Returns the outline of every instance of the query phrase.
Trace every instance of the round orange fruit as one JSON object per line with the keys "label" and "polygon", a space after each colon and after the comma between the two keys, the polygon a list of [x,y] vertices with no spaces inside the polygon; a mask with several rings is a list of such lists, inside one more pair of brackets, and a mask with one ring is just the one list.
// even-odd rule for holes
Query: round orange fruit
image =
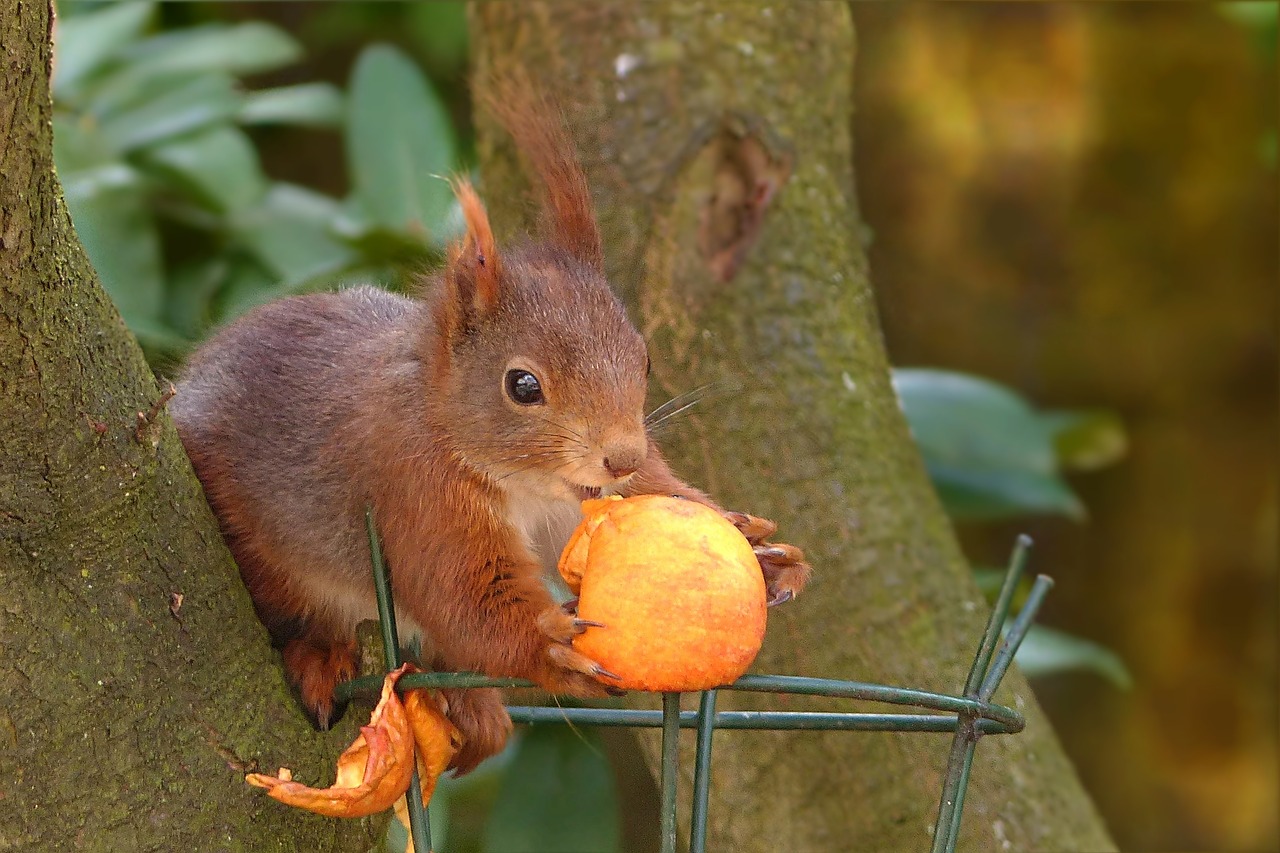
{"label": "round orange fruit", "polygon": [[604,628],[590,627],[573,641],[574,648],[621,678],[600,680],[625,689],[656,691],[697,691],[726,684],[741,676],[755,659],[763,639],[766,621],[766,592],[762,572],[750,544],[735,527],[715,510],[692,501],[658,495],[615,497],[583,502],[584,518],[564,549],[559,564],[560,573],[579,598],[578,618],[603,624]]}

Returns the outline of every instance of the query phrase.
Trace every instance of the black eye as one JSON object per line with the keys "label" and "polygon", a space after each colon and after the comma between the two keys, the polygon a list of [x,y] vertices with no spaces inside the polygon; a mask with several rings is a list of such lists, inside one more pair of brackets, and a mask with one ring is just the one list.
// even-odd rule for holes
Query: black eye
{"label": "black eye", "polygon": [[505,390],[509,398],[516,403],[522,405],[532,405],[541,404],[545,402],[539,380],[535,375],[525,370],[514,369],[506,372],[504,383]]}

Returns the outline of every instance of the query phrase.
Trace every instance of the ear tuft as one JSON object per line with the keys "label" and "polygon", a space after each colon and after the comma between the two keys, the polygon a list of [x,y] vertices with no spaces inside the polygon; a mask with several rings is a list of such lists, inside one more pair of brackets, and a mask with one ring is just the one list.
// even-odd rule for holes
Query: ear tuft
{"label": "ear tuft", "polygon": [[459,202],[466,225],[466,232],[461,242],[450,247],[448,255],[448,273],[459,284],[464,279],[472,283],[471,308],[482,314],[487,313],[497,304],[501,261],[486,210],[470,181],[464,177],[452,180],[451,185]]}

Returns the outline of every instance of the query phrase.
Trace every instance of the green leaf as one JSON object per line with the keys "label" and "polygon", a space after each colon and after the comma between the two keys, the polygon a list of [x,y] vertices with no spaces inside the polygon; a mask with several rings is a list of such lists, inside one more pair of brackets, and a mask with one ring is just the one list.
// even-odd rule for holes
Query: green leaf
{"label": "green leaf", "polygon": [[249,125],[280,124],[320,127],[336,127],[341,124],[344,112],[344,103],[341,91],[329,83],[309,83],[262,90],[246,95],[238,117],[240,123]]}
{"label": "green leaf", "polygon": [[1029,514],[1063,515],[1078,521],[1086,516],[1084,506],[1070,489],[1055,475],[1015,469],[998,469],[943,465],[929,460],[926,454],[926,467],[946,511],[954,518],[962,520],[997,520]]}
{"label": "green leaf", "polygon": [[138,165],[193,198],[200,204],[219,213],[232,213],[257,203],[266,193],[267,181],[260,167],[256,150],[244,132],[230,125],[217,125],[144,149],[137,157]]}
{"label": "green leaf", "polygon": [[534,727],[524,733],[486,826],[483,848],[488,853],[542,853],[553,850],[562,853],[609,853],[620,849],[619,810],[611,767],[603,755],[594,734],[562,727]]}
{"label": "green leaf", "polygon": [[1040,676],[1069,671],[1089,671],[1101,676],[1120,689],[1129,690],[1133,685],[1133,679],[1122,659],[1113,651],[1095,642],[1044,626],[1033,625],[1027,634],[1015,657],[1018,664],[1028,676]]}
{"label": "green leaf", "polygon": [[340,212],[339,202],[302,187],[275,182],[259,205],[238,215],[231,225],[237,241],[251,251],[261,263],[278,277],[282,287],[287,288],[337,273],[354,265],[359,259],[357,254],[333,234],[332,224]]}
{"label": "green leaf", "polygon": [[124,47],[142,34],[153,13],[154,5],[148,2],[119,2],[84,14],[68,17],[59,16],[55,33],[55,55],[53,85],[54,99],[75,98],[79,93],[77,87],[79,83],[95,74]]}
{"label": "green leaf", "polygon": [[411,27],[418,43],[422,45],[424,55],[430,58],[432,68],[436,70],[436,79],[446,79],[451,72],[465,71],[469,50],[469,37],[465,3],[454,0],[444,2],[438,1],[430,3],[411,4],[407,9]]}
{"label": "green leaf", "polygon": [[181,354],[191,347],[193,341],[160,321],[144,318],[135,318],[129,326],[141,345],[153,353],[170,355]]}
{"label": "green leaf", "polygon": [[1274,27],[1280,14],[1280,6],[1267,0],[1230,0],[1216,5],[1216,10],[1225,17],[1245,26],[1259,28]]}
{"label": "green leaf", "polygon": [[123,55],[131,66],[130,73],[145,76],[214,72],[240,76],[271,71],[296,61],[304,54],[298,42],[278,27],[262,22],[253,21],[232,25],[216,23],[166,32],[136,44]]}
{"label": "green leaf", "polygon": [[115,151],[126,152],[167,139],[190,133],[216,123],[229,121],[240,110],[241,98],[231,77],[223,74],[202,74],[177,78],[169,88],[152,97],[148,87],[141,87],[131,91],[133,103],[123,104],[101,119],[101,133],[107,144]]}
{"label": "green leaf", "polygon": [[174,270],[167,281],[164,314],[165,322],[179,332],[193,339],[199,338],[212,321],[213,313],[212,305],[214,297],[228,276],[230,267],[229,260],[225,255],[221,254],[187,263]]}
{"label": "green leaf", "polygon": [[1024,400],[1006,388],[991,381],[959,373],[925,369],[896,369],[892,378],[903,409],[942,500],[953,517],[969,519],[991,519],[1030,513],[1060,514],[1079,519],[1084,515],[1083,505],[1058,475],[1054,438],[1059,427],[1054,421],[1034,411]]}
{"label": "green leaf", "polygon": [[1128,439],[1123,423],[1117,414],[1107,411],[1095,410],[1091,411],[1070,411],[1048,412],[1042,416],[1054,430],[1053,441],[1056,455],[1061,467],[1068,470],[1093,471],[1115,464],[1126,455],[1128,448]]}
{"label": "green leaf", "polygon": [[212,305],[215,323],[219,325],[232,321],[252,309],[288,293],[288,289],[281,286],[277,278],[267,269],[251,258],[236,257],[231,259],[225,285],[217,295]]}
{"label": "green leaf", "polygon": [[137,171],[128,165],[120,162],[111,162],[91,168],[82,170],[70,170],[61,176],[65,198],[71,204],[90,198],[99,193],[127,188],[138,192],[141,185],[141,178]]}
{"label": "green leaf", "polygon": [[384,227],[361,227],[353,220],[342,218],[335,225],[335,232],[349,245],[358,251],[366,262],[374,264],[390,264],[396,266],[430,266],[437,253],[412,234]]}
{"label": "green leaf", "polygon": [[122,165],[119,158],[102,137],[94,123],[55,108],[53,119],[53,149],[56,167],[61,175],[84,171],[114,163]]}
{"label": "green leaf", "polygon": [[439,245],[453,194],[445,179],[455,166],[455,144],[452,126],[441,100],[415,65],[401,52],[387,45],[367,47],[358,58],[349,88],[346,146],[349,168],[358,202],[372,224],[427,237]]}
{"label": "green leaf", "polygon": [[102,168],[68,175],[65,180],[65,196],[73,225],[103,285],[129,327],[136,330],[158,326],[163,296],[162,264],[159,237],[151,212],[137,186],[137,175],[123,165],[109,165]]}

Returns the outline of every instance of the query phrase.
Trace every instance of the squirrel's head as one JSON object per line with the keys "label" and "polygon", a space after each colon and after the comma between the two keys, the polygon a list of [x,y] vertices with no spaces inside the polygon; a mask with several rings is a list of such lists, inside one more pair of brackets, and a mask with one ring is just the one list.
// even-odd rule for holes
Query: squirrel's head
{"label": "squirrel's head", "polygon": [[451,248],[448,264],[429,300],[432,328],[429,393],[446,396],[450,423],[441,424],[465,458],[501,483],[534,487],[543,494],[582,499],[619,487],[644,461],[649,449],[643,414],[649,365],[646,345],[605,280],[600,239],[585,181],[549,108],[542,105],[507,123],[545,185],[543,234],[538,242],[510,250],[498,248],[482,202],[466,179],[454,183],[466,224],[466,235]]}

